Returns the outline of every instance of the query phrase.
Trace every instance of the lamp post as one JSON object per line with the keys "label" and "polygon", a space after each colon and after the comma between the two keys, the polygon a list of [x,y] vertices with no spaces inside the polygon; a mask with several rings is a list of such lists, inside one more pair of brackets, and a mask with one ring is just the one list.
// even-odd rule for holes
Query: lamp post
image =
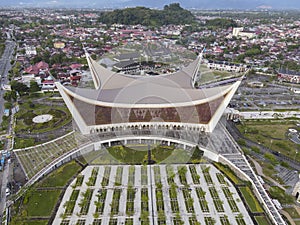
{"label": "lamp post", "polygon": [[272,144],[273,140],[272,138],[270,141],[270,144],[269,149],[271,149]]}

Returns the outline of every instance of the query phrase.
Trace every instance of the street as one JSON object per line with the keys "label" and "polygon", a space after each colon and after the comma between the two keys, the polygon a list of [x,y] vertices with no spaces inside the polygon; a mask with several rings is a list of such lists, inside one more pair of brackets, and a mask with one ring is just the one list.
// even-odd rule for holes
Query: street
{"label": "street", "polygon": [[[2,123],[2,118],[4,114],[4,102],[3,95],[6,91],[2,89],[2,85],[7,84],[8,82],[8,72],[11,68],[11,63],[10,63],[13,57],[14,47],[15,49],[16,44],[15,42],[11,40],[11,35],[7,33],[7,41],[5,42],[6,46],[3,54],[0,60],[0,72],[1,78],[0,83],[1,87],[0,92],[0,123]],[[2,214],[6,206],[6,191],[7,185],[9,181],[10,174],[12,170],[10,170],[11,164],[6,161],[5,166],[4,164],[3,170],[0,174],[1,178],[1,192],[0,196],[1,196],[0,203],[0,207],[1,223],[2,221]],[[5,150],[9,151],[11,146],[11,139],[7,139],[7,143],[4,145],[6,146]],[[8,134],[11,134],[12,130],[11,122],[8,129]]]}
{"label": "street", "polygon": [[8,83],[8,72],[11,68],[11,64],[10,63],[13,56],[14,49],[16,44],[15,43],[14,41],[8,40],[6,42],[6,47],[2,56],[0,60],[0,72],[1,78],[0,83],[1,87],[0,94],[0,124],[2,121],[2,117],[4,113],[4,102],[3,95],[5,91],[2,89],[2,85],[4,85]]}

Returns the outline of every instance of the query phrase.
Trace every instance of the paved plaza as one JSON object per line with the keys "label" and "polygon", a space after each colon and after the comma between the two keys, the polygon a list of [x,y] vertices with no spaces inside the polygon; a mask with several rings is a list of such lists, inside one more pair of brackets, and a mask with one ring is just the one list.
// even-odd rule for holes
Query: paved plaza
{"label": "paved plaza", "polygon": [[153,225],[164,224],[198,224],[197,221],[201,224],[208,224],[237,225],[242,224],[253,225],[252,220],[235,188],[228,179],[211,164],[194,164],[192,165],[161,165],[143,166],[139,165],[131,166],[88,166],[71,184],[67,189],[60,205],[53,224],[100,224],[104,225],[113,224],[149,224]]}

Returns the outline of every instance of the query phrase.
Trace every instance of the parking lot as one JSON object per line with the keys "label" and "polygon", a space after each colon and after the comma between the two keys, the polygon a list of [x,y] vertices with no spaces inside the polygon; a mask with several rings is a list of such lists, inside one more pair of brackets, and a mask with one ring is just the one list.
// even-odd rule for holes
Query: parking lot
{"label": "parking lot", "polygon": [[[299,107],[300,101],[300,95],[291,91],[291,88],[299,88],[300,85],[284,83],[278,83],[276,77],[272,77],[260,75],[251,75],[245,79],[237,91],[230,104],[232,107],[237,109],[241,111],[246,110],[261,110],[284,109],[295,109]],[[249,83],[258,81],[262,82],[264,86],[259,88],[257,87],[250,87]]]}

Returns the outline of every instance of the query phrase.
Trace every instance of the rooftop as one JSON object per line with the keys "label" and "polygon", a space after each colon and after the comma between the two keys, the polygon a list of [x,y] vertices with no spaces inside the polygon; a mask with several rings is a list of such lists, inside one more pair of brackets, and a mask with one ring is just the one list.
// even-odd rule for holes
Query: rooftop
{"label": "rooftop", "polygon": [[193,86],[193,79],[198,73],[202,58],[201,54],[188,66],[174,73],[170,74],[155,76],[140,76],[128,75],[117,73],[107,69],[95,61],[87,54],[87,58],[96,89],[66,87],[67,90],[72,96],[94,104],[101,104],[105,103],[112,104],[126,104],[131,106],[134,105],[141,106],[141,104],[147,104],[158,105],[165,104],[172,106],[180,104],[184,106],[193,102],[200,104],[223,96],[230,91],[233,86],[230,84],[209,88],[197,89]]}

